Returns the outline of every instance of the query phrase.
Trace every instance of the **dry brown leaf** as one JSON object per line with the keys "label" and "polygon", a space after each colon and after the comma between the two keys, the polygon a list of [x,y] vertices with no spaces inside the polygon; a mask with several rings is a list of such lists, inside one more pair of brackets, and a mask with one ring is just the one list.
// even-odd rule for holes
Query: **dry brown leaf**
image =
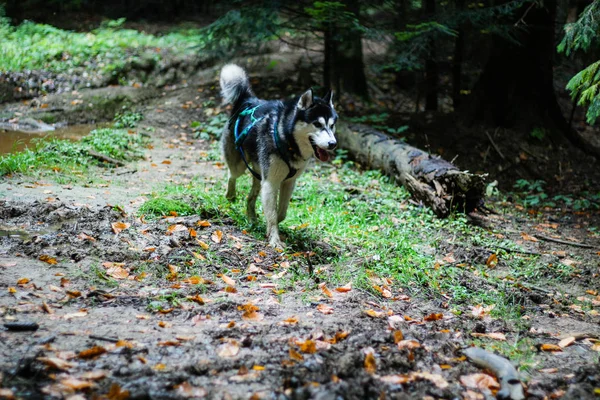
{"label": "dry brown leaf", "polygon": [[256,321],[260,321],[264,319],[264,315],[255,311],[245,311],[242,315],[242,319],[245,320]]}
{"label": "dry brown leaf", "polygon": [[304,341],[296,341],[297,346],[298,345],[301,352],[309,354],[313,354],[316,353],[317,349],[316,343],[312,340],[308,339]]}
{"label": "dry brown leaf", "polygon": [[348,292],[352,290],[352,284],[350,281],[348,284],[341,287],[335,288],[335,291],[342,293],[344,293]]}
{"label": "dry brown leaf", "polygon": [[327,315],[328,314],[332,314],[334,311],[333,307],[329,306],[325,304],[320,304],[318,305],[317,305],[316,309],[323,314]]}
{"label": "dry brown leaf", "polygon": [[416,378],[410,375],[402,375],[398,374],[400,375],[393,375],[381,376],[379,379],[385,383],[396,385],[400,385],[408,383],[415,381]]}
{"label": "dry brown leaf", "polygon": [[172,327],[172,323],[165,321],[159,321],[158,326],[162,328],[170,328]]}
{"label": "dry brown leaf", "polygon": [[364,362],[364,367],[367,373],[371,374],[375,373],[377,369],[377,365],[375,357],[373,353],[374,352],[370,352],[366,354]]}
{"label": "dry brown leaf", "polygon": [[81,390],[88,389],[95,386],[95,384],[91,382],[83,380],[80,380],[72,377],[68,377],[70,378],[63,379],[59,381],[60,384],[74,390]]}
{"label": "dry brown leaf", "polygon": [[498,256],[495,254],[491,254],[486,261],[486,265],[490,268],[495,268],[498,262]]}
{"label": "dry brown leaf", "polygon": [[528,234],[524,232],[523,232],[520,234],[523,240],[533,242],[538,242],[538,239],[535,237]]}
{"label": "dry brown leaf", "polygon": [[206,389],[200,387],[192,386],[189,382],[184,382],[175,386],[175,393],[179,396],[185,398],[201,398],[206,397],[208,393]]}
{"label": "dry brown leaf", "polygon": [[294,316],[288,318],[283,321],[282,320],[282,324],[287,325],[294,325],[298,323],[299,321],[298,317]]}
{"label": "dry brown leaf", "polygon": [[40,255],[39,258],[39,260],[47,263],[51,265],[56,265],[57,263],[57,262],[56,258],[54,258],[48,255]]}
{"label": "dry brown leaf", "polygon": [[599,341],[595,343],[591,346],[591,350],[595,351],[600,352],[600,341]]}
{"label": "dry brown leaf", "polygon": [[477,337],[481,337],[493,339],[495,340],[506,341],[506,337],[504,333],[499,332],[485,333],[480,333],[474,332],[470,334],[472,335],[470,336]]}
{"label": "dry brown leaf", "polygon": [[76,236],[81,240],[96,241],[96,239],[95,238],[83,232]]}
{"label": "dry brown leaf", "polygon": [[79,358],[86,359],[92,359],[97,357],[107,352],[107,351],[104,347],[100,346],[95,346],[88,349],[81,351],[78,355]]}
{"label": "dry brown leaf", "polygon": [[424,321],[429,321],[427,322],[434,321],[435,321],[443,319],[443,313],[433,313],[423,317]]}
{"label": "dry brown leaf", "polygon": [[24,285],[30,282],[30,279],[28,278],[21,278],[17,280],[17,285]]}
{"label": "dry brown leaf", "polygon": [[364,313],[373,318],[381,318],[385,316],[385,313],[383,312],[378,312],[372,309],[367,309],[369,310],[365,310]]}
{"label": "dry brown leaf", "polygon": [[74,364],[70,362],[57,357],[38,357],[37,360],[42,362],[46,364],[48,367],[61,370],[66,370],[73,367],[75,365]]}
{"label": "dry brown leaf", "polygon": [[404,335],[403,335],[402,331],[398,330],[394,330],[396,331],[393,331],[392,336],[395,344],[397,344],[404,339]]}
{"label": "dry brown leaf", "polygon": [[119,384],[115,383],[113,383],[110,388],[108,394],[106,395],[109,400],[127,400],[130,396],[130,394],[128,390],[122,390]]}
{"label": "dry brown leaf", "polygon": [[114,265],[106,270],[106,274],[109,276],[118,280],[127,279],[129,276],[129,272],[120,266],[118,265]]}
{"label": "dry brown leaf", "polygon": [[564,348],[568,347],[576,341],[576,338],[572,336],[571,337],[567,337],[561,340],[558,344],[559,347]]}
{"label": "dry brown leaf", "polygon": [[12,391],[12,390],[5,388],[0,388],[0,397],[1,399],[10,400],[14,400],[15,398],[14,394]]}
{"label": "dry brown leaf", "polygon": [[400,340],[397,344],[398,349],[407,349],[411,350],[413,349],[420,348],[421,346],[419,342],[415,340]]}
{"label": "dry brown leaf", "polygon": [[194,296],[188,296],[187,298],[192,301],[200,305],[204,305],[205,303],[203,299],[198,294]]}
{"label": "dry brown leaf", "polygon": [[75,318],[79,318],[84,317],[88,315],[87,311],[80,311],[76,312],[64,315],[62,318],[68,320]]}
{"label": "dry brown leaf", "polygon": [[541,344],[540,346],[540,350],[546,352],[558,352],[562,351],[562,348],[557,345],[553,344]]}
{"label": "dry brown leaf", "polygon": [[221,279],[228,285],[233,287],[236,286],[236,282],[231,278],[225,275],[221,275]]}
{"label": "dry brown leaf", "polygon": [[220,345],[217,349],[217,353],[220,357],[224,358],[235,357],[239,352],[239,346],[237,342],[233,341],[229,342],[226,342]]}
{"label": "dry brown leaf", "polygon": [[122,222],[114,222],[110,224],[114,233],[117,234],[127,229],[131,226],[131,224]]}
{"label": "dry brown leaf", "polygon": [[211,236],[211,240],[215,243],[221,243],[223,236],[223,232],[220,230],[215,230]]}
{"label": "dry brown leaf", "polygon": [[54,310],[52,310],[48,304],[44,301],[43,303],[42,301],[42,308],[46,313],[50,314],[54,314]]}
{"label": "dry brown leaf", "polygon": [[327,297],[332,298],[333,298],[333,293],[326,287],[325,283],[322,283],[318,285],[321,290]]}
{"label": "dry brown leaf", "polygon": [[304,359],[304,357],[294,349],[290,348],[289,351],[289,355],[290,359],[297,361],[303,361]]}
{"label": "dry brown leaf", "polygon": [[461,384],[469,388],[473,388],[478,389],[483,391],[487,391],[496,390],[500,388],[498,381],[493,377],[489,375],[482,373],[473,373],[475,374],[465,375],[460,377]]}
{"label": "dry brown leaf", "polygon": [[411,375],[417,378],[423,379],[427,380],[432,383],[437,387],[441,389],[443,389],[449,386],[449,384],[441,375],[429,373],[430,372],[412,372]]}
{"label": "dry brown leaf", "polygon": [[471,307],[472,311],[472,315],[477,318],[481,319],[489,315],[489,314],[495,307],[495,305],[491,305],[487,306],[477,305],[478,306]]}
{"label": "dry brown leaf", "polygon": [[118,347],[134,348],[135,346],[133,343],[125,340],[118,340],[115,344],[115,345],[118,349]]}

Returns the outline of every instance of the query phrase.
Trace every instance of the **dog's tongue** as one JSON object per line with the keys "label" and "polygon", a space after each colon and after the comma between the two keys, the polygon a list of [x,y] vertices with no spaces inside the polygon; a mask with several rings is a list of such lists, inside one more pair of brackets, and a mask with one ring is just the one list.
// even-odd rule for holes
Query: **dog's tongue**
{"label": "dog's tongue", "polygon": [[329,160],[330,156],[328,152],[318,147],[316,147],[316,151],[318,159],[325,162]]}

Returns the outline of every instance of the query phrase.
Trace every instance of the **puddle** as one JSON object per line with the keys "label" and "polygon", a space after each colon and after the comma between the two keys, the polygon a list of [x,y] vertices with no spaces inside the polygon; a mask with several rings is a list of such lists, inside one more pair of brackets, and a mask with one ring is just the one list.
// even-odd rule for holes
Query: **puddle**
{"label": "puddle", "polygon": [[80,125],[73,125],[62,127],[50,132],[33,133],[16,131],[4,131],[0,130],[0,155],[10,153],[17,152],[33,145],[32,141],[35,139],[54,137],[67,140],[76,141],[87,135],[93,130],[107,126],[107,124],[82,124]]}

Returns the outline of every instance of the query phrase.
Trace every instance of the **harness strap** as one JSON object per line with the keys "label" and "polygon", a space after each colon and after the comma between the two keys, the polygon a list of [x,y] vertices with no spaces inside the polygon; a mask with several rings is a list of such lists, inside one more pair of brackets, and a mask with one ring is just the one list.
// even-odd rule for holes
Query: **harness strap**
{"label": "harness strap", "polygon": [[[234,131],[235,144],[247,168],[256,179],[262,180],[262,176],[251,168],[247,160],[242,146],[243,142],[246,138],[251,130],[256,124],[264,119],[266,115],[256,118],[254,115],[255,110],[259,108],[261,104],[251,108],[247,108],[240,112],[235,124]],[[281,140],[277,131],[277,121],[275,121],[273,125],[273,138],[278,152],[290,171],[289,172],[285,179],[286,180],[291,178],[296,175],[297,170],[291,166],[289,159],[282,149]],[[250,115],[251,121],[240,134],[239,129],[240,117]]]}

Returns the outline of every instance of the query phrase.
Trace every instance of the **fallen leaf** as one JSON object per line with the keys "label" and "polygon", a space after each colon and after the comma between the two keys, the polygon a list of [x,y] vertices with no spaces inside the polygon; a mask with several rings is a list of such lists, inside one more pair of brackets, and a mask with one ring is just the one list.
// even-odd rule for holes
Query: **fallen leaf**
{"label": "fallen leaf", "polygon": [[71,320],[69,319],[84,317],[88,315],[87,311],[78,311],[80,312],[76,312],[64,315],[61,317],[67,320]]}
{"label": "fallen leaf", "polygon": [[236,356],[239,352],[239,345],[234,341],[230,342],[226,342],[218,346],[217,353],[220,357],[224,358],[227,358]]}
{"label": "fallen leaf", "polygon": [[215,230],[211,236],[211,240],[215,243],[221,243],[223,236],[223,232],[220,230]]}
{"label": "fallen leaf", "polygon": [[290,359],[297,361],[303,361],[304,359],[304,357],[294,349],[290,348],[289,351],[289,355]]}
{"label": "fallen leaf", "polygon": [[332,298],[333,298],[333,295],[331,291],[326,287],[325,283],[322,283],[318,285],[321,290],[327,297]]}
{"label": "fallen leaf", "polygon": [[189,382],[184,382],[175,386],[175,393],[179,396],[185,398],[201,398],[206,397],[208,393],[206,389],[200,387],[192,386]]}
{"label": "fallen leaf", "polygon": [[12,391],[12,390],[5,388],[0,388],[0,398],[3,399],[10,400],[14,400],[15,398],[14,394]]}
{"label": "fallen leaf", "polygon": [[227,285],[232,286],[236,286],[236,282],[231,278],[226,276],[227,275],[221,275],[221,278]]}
{"label": "fallen leaf", "polygon": [[283,321],[282,320],[282,324],[287,325],[294,325],[298,323],[299,321],[297,317],[295,316],[293,316],[288,318]]}
{"label": "fallen leaf", "polygon": [[423,318],[424,320],[429,322],[431,321],[435,321],[443,319],[443,314],[441,313],[433,313],[429,315],[428,315]]}
{"label": "fallen leaf", "polygon": [[24,285],[30,282],[30,279],[28,278],[21,278],[17,281],[17,285]]}
{"label": "fallen leaf", "polygon": [[329,306],[325,304],[320,304],[316,306],[317,311],[318,311],[325,315],[332,314],[334,311],[333,307]]}
{"label": "fallen leaf", "polygon": [[486,261],[486,265],[490,268],[495,268],[498,262],[498,256],[495,254],[491,254]]}
{"label": "fallen leaf", "polygon": [[557,352],[562,351],[562,348],[557,345],[551,344],[541,344],[540,347],[539,347],[541,351],[550,352]]}
{"label": "fallen leaf", "polygon": [[352,287],[352,283],[350,281],[348,284],[341,287],[335,288],[335,291],[342,293],[345,293],[351,291]]}
{"label": "fallen leaf", "polygon": [[500,386],[497,380],[493,377],[489,375],[482,373],[473,373],[475,374],[465,375],[460,377],[461,384],[469,388],[473,388],[485,391],[498,390]]}
{"label": "fallen leaf", "polygon": [[377,367],[376,360],[374,355],[373,352],[370,352],[366,354],[364,362],[364,367],[367,373],[372,374],[376,373]]}
{"label": "fallen leaf", "polygon": [[170,328],[172,327],[172,323],[164,321],[159,321],[158,326],[165,329]]}
{"label": "fallen leaf", "polygon": [[107,396],[109,400],[127,400],[130,396],[130,394],[128,390],[122,390],[119,384],[115,383],[113,383],[110,388],[108,394],[105,396]]}
{"label": "fallen leaf", "polygon": [[524,232],[523,232],[520,234],[523,240],[533,242],[538,242],[538,240],[537,238],[530,235]]}
{"label": "fallen leaf", "polygon": [[188,229],[185,225],[179,224],[173,224],[168,227],[166,231],[166,235],[172,235],[172,234],[177,232],[188,231]]}
{"label": "fallen leaf", "polygon": [[420,348],[421,346],[419,342],[415,340],[400,340],[397,344],[398,349],[407,349],[411,350],[413,349]]}
{"label": "fallen leaf", "polygon": [[565,348],[569,346],[575,342],[576,340],[576,338],[572,336],[562,339],[558,344],[558,346],[561,348]]}
{"label": "fallen leaf", "polygon": [[301,352],[309,354],[313,354],[316,353],[317,349],[316,343],[312,340],[308,339],[304,341],[296,341],[297,346],[298,345]]}
{"label": "fallen leaf", "polygon": [[441,375],[429,373],[430,372],[415,372],[411,373],[411,375],[417,378],[424,379],[429,381],[434,384],[437,388],[443,389],[449,386],[449,384]]}
{"label": "fallen leaf", "polygon": [[382,382],[395,385],[400,385],[412,382],[416,380],[416,378],[410,375],[403,375],[397,374],[399,375],[392,375],[382,376],[379,378]]}
{"label": "fallen leaf", "polygon": [[247,311],[243,313],[242,318],[244,320],[256,321],[260,321],[264,319],[264,315],[255,311]]}
{"label": "fallen leaf", "polygon": [[57,357],[38,357],[37,360],[42,362],[48,366],[48,367],[61,370],[67,370],[70,368],[74,367],[74,364],[70,362]]}
{"label": "fallen leaf", "polygon": [[118,265],[114,265],[106,270],[106,274],[109,276],[118,280],[127,279],[129,276],[129,272],[120,266]]}
{"label": "fallen leaf", "polygon": [[59,381],[60,384],[65,386],[74,390],[81,390],[88,389],[95,386],[95,384],[91,382],[70,377],[70,378],[63,379]]}
{"label": "fallen leaf", "polygon": [[398,330],[394,330],[396,331],[393,331],[392,336],[395,344],[397,344],[404,339],[404,335],[403,335],[402,331]]}
{"label": "fallen leaf", "polygon": [[86,359],[92,359],[97,357],[107,352],[107,351],[104,347],[100,346],[95,346],[88,349],[81,351],[78,355],[79,358]]}
{"label": "fallen leaf", "polygon": [[372,309],[368,309],[370,310],[365,310],[364,313],[373,318],[381,318],[385,316],[385,313],[383,312],[378,312]]}
{"label": "fallen leaf", "polygon": [[499,332],[485,333],[481,333],[473,332],[472,331],[471,336],[476,337],[481,337],[493,339],[495,340],[506,341],[506,337],[504,333]]}
{"label": "fallen leaf", "polygon": [[117,234],[124,230],[128,229],[131,225],[132,224],[121,222],[113,222],[112,224],[111,222],[112,229],[115,234]]}
{"label": "fallen leaf", "polygon": [[57,260],[54,258],[50,256],[46,255],[40,255],[39,258],[39,260],[47,263],[51,265],[55,265],[57,264]]}
{"label": "fallen leaf", "polygon": [[78,235],[76,236],[81,240],[95,241],[97,240],[93,237],[82,232]]}

